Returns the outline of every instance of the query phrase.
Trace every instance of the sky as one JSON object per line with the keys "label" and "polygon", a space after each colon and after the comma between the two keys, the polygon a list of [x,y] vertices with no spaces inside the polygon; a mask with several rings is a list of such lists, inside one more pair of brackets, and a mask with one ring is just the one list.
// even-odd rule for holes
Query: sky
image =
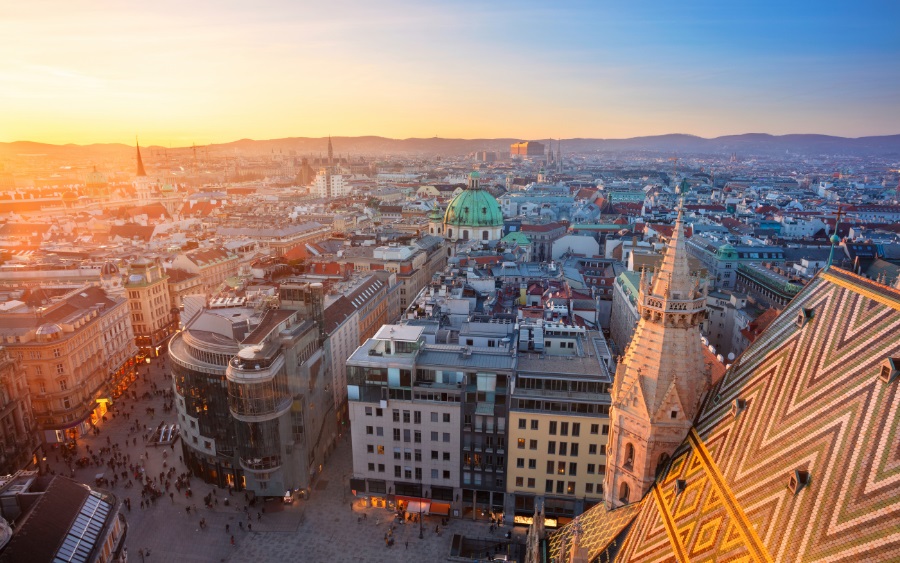
{"label": "sky", "polygon": [[0,0],[0,141],[26,140],[55,143],[135,142],[171,146],[286,137],[356,136],[478,138],[618,138],[683,132],[708,137],[749,132],[834,134],[848,137],[900,134],[900,1],[716,1],[594,0],[589,2],[531,1],[269,0],[140,0]]}

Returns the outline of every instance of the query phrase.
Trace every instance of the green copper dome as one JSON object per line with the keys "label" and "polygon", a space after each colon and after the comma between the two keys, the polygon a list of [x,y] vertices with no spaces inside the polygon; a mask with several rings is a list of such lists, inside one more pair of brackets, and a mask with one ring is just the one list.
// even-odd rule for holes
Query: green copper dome
{"label": "green copper dome", "polygon": [[470,187],[463,191],[452,200],[448,206],[444,215],[444,224],[448,226],[465,227],[494,227],[503,225],[503,216],[498,202],[490,193],[483,189]]}

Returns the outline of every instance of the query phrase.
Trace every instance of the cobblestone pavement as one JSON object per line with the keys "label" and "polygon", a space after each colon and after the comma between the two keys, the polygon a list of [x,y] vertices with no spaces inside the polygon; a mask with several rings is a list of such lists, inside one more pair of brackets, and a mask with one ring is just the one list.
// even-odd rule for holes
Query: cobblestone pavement
{"label": "cobblestone pavement", "polygon": [[[174,500],[164,497],[144,509],[140,508],[140,496],[138,487],[125,489],[121,480],[116,487],[107,487],[121,500],[131,498],[131,511],[122,508],[128,523],[126,544],[130,560],[144,562],[285,562],[290,561],[317,562],[342,561],[380,562],[447,560],[453,535],[500,540],[509,527],[489,534],[489,523],[450,518],[449,526],[438,536],[433,529],[439,518],[425,518],[424,538],[420,540],[418,524],[397,524],[393,532],[394,547],[385,547],[384,534],[388,533],[392,514],[385,509],[362,506],[349,495],[349,482],[352,466],[349,436],[345,435],[326,463],[322,474],[308,499],[285,505],[278,499],[264,503],[265,513],[259,502],[246,513],[243,493],[234,493],[227,508],[223,501],[229,495],[226,490],[192,479],[193,498],[189,499],[175,491]],[[161,422],[176,423],[176,412],[163,413],[163,397],[140,398],[155,382],[159,389],[169,390],[172,384],[163,375],[165,361],[157,358],[151,366],[143,368],[147,381],[140,379],[132,386],[140,399],[136,401],[123,397],[115,402],[119,412],[132,412],[131,421],[117,414],[100,425],[101,435],[79,438],[79,457],[85,454],[87,444],[96,452],[109,441],[120,445],[120,451],[130,454],[132,462],[138,461],[141,454],[149,454],[145,464],[147,474],[156,475],[174,464],[177,474],[187,470],[179,460],[182,445],[176,441],[174,449],[143,445],[140,434],[129,433],[129,426],[136,419],[153,429]],[[93,486],[94,476],[107,468],[89,466],[75,469],[75,479]],[[47,455],[47,464],[57,473],[70,474],[61,457],[52,452]],[[205,508],[202,498],[213,490],[219,502],[210,509]],[[524,529],[514,529],[514,539],[524,541]],[[147,407],[156,409],[155,417],[145,414]],[[205,518],[207,528],[200,529],[200,518]],[[138,445],[131,445],[136,436]],[[185,510],[191,505],[190,516]]]}

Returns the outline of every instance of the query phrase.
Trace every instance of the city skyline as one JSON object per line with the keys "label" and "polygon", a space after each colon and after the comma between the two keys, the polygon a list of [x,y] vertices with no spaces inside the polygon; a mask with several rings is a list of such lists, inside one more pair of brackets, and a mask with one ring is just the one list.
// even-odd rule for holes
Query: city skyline
{"label": "city skyline", "polygon": [[674,133],[712,137],[750,132],[827,134],[850,137],[896,134],[900,129],[900,69],[897,65],[900,41],[892,26],[900,7],[873,1],[851,9],[836,2],[754,6],[753,12],[705,3],[672,6],[655,2],[639,7],[570,3],[560,6],[523,2],[483,6],[468,2],[422,5],[394,2],[377,6],[354,2],[333,5],[275,2],[251,9],[237,5],[113,4],[106,5],[45,2],[10,6],[0,26],[0,45],[8,55],[0,64],[0,98],[6,110],[0,120],[0,142],[23,140],[53,143],[131,142],[139,132],[142,144],[174,146],[289,137],[356,136],[475,138],[623,138]]}

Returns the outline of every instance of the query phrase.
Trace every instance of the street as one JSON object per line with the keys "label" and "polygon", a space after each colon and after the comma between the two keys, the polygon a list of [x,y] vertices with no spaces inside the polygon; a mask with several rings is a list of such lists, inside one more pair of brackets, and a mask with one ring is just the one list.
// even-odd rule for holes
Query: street
{"label": "street", "polygon": [[[491,542],[502,540],[508,528],[489,531],[489,523],[452,519],[437,533],[440,517],[425,517],[423,525],[423,539],[419,540],[419,524],[394,522],[393,513],[385,509],[364,506],[350,496],[347,484],[352,467],[349,435],[345,435],[328,460],[309,498],[287,506],[278,498],[249,507],[243,492],[235,492],[229,498],[228,491],[205,483],[195,477],[190,480],[191,498],[172,487],[156,500],[141,508],[140,485],[126,488],[127,480],[120,478],[117,484],[104,487],[116,494],[121,502],[130,499],[131,509],[121,507],[128,523],[127,548],[130,561],[152,562],[247,561],[354,561],[378,562],[447,560],[454,533]],[[171,380],[164,376],[162,357],[142,369],[146,382],[140,377],[132,387],[139,399],[135,402],[131,397],[132,388],[115,403],[116,413],[100,425],[100,434],[79,438],[76,459],[86,455],[87,446],[96,454],[109,443],[116,444],[122,456],[130,455],[130,463],[143,463],[145,475],[157,478],[174,467],[173,477],[188,471],[180,459],[181,445],[179,440],[173,446],[146,446],[143,441],[144,426],[154,429],[164,420],[166,424],[177,423],[175,410],[164,413],[165,400],[161,393],[154,394],[151,385],[156,384],[158,391],[171,391]],[[103,464],[74,468],[74,479],[92,486],[96,475],[105,472],[110,476],[112,471]],[[70,470],[56,450],[48,454],[46,464],[57,473],[69,476]],[[514,531],[513,540],[523,541],[524,528]],[[137,419],[142,430],[137,433],[129,431]],[[205,506],[203,498],[212,494],[212,508]],[[386,533],[394,540],[392,547],[386,547]],[[130,412],[130,421],[123,415]]]}

